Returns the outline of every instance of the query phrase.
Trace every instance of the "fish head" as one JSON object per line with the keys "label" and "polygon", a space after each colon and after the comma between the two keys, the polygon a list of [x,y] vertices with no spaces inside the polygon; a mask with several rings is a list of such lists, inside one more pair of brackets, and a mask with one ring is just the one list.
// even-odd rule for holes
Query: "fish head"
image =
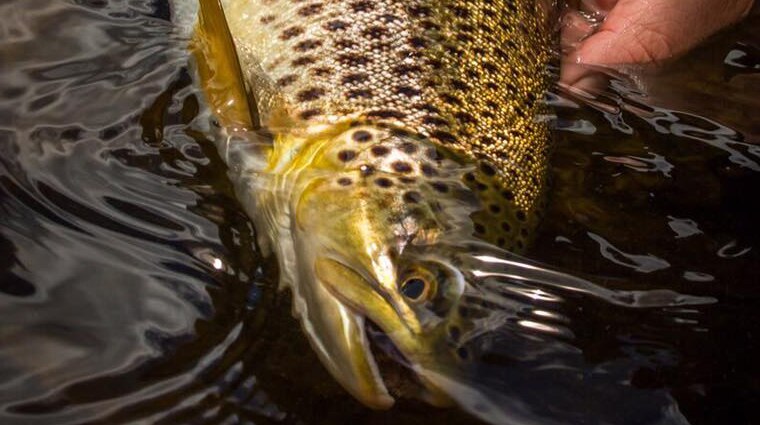
{"label": "fish head", "polygon": [[295,254],[300,272],[297,291],[305,312],[300,314],[307,334],[334,376],[352,393],[367,404],[382,408],[389,404],[389,396],[380,376],[365,332],[368,324],[381,331],[402,364],[414,372],[426,400],[441,405],[450,404],[449,392],[426,373],[431,370],[456,371],[463,359],[463,352],[457,349],[456,340],[465,325],[456,308],[467,286],[463,273],[445,254],[452,241],[472,239],[473,229],[470,215],[479,208],[479,199],[463,181],[463,175],[470,169],[453,153],[423,137],[409,134],[398,129],[373,125],[352,125],[319,137],[319,142],[310,144],[299,152],[298,176],[292,192]]}

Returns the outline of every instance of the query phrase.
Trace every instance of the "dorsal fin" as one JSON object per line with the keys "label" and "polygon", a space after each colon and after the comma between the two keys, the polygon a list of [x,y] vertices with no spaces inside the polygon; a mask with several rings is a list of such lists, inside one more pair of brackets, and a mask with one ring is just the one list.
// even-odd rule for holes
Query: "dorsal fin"
{"label": "dorsal fin", "polygon": [[199,17],[192,45],[192,49],[197,63],[197,68],[207,100],[223,128],[239,130],[253,130],[260,128],[256,104],[246,87],[244,75],[241,69],[237,51],[225,18],[223,9],[219,0],[200,0]]}

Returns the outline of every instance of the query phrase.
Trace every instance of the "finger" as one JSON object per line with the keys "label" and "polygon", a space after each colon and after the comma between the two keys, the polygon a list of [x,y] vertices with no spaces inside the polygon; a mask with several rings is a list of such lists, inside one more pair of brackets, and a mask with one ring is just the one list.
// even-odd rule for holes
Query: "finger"
{"label": "finger", "polygon": [[753,0],[732,0],[724,2],[724,7],[716,8],[714,0],[693,0],[688,4],[675,4],[669,1],[659,0],[650,2],[638,0],[622,0],[617,3],[598,30],[582,42],[575,51],[575,59],[581,62],[608,65],[654,63],[659,63],[684,53],[712,34],[741,18]]}
{"label": "finger", "polygon": [[562,18],[561,27],[561,47],[563,52],[570,52],[576,48],[580,43],[584,39],[594,32],[594,26],[586,18],[576,11],[567,11]]}

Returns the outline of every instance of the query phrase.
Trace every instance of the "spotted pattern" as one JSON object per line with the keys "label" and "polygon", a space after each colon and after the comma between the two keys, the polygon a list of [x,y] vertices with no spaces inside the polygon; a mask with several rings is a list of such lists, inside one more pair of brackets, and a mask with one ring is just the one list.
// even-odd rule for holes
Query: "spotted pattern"
{"label": "spotted pattern", "polygon": [[[550,36],[538,1],[520,0],[465,1],[461,0],[373,0],[276,0],[242,1],[222,0],[233,36],[238,41],[241,61],[250,81],[271,81],[275,84],[251,84],[263,123],[283,110],[298,120],[317,123],[342,117],[361,117],[363,122],[388,123],[416,137],[427,138],[479,165],[462,181],[480,197],[483,209],[472,216],[475,234],[511,249],[528,242],[522,233],[531,234],[535,215],[542,203],[547,164],[548,139],[544,104],[541,100],[549,82]],[[420,162],[390,163],[390,172],[402,175],[417,173],[432,179],[439,172],[419,157]],[[374,145],[369,152],[379,158],[393,156],[388,146],[377,145],[367,129],[352,134],[356,142]],[[446,194],[446,185],[437,183],[430,186],[440,195]],[[369,176],[377,170],[373,164],[363,172]],[[344,161],[357,162],[358,158],[343,157]],[[411,146],[400,150],[411,156]],[[498,223],[509,222],[508,231]]]}

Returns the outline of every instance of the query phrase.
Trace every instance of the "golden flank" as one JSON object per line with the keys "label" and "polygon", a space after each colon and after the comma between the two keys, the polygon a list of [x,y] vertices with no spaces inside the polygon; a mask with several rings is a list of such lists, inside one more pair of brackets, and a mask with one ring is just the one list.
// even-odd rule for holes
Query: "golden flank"
{"label": "golden flank", "polygon": [[552,54],[552,32],[546,25],[553,7],[533,0],[432,1],[400,0],[202,0],[194,41],[196,64],[206,99],[223,131],[217,146],[227,162],[240,199],[257,227],[261,248],[279,258],[282,286],[292,289],[294,311],[313,347],[329,371],[355,397],[371,407],[385,408],[394,402],[381,377],[367,337],[367,321],[388,337],[404,363],[419,381],[419,396],[439,406],[455,402],[467,408],[478,395],[460,373],[473,359],[461,340],[476,329],[478,320],[461,307],[463,298],[472,288],[465,277],[467,265],[455,260],[458,245],[479,240],[514,252],[528,245],[543,201],[549,145],[543,98],[551,79],[547,66]]}

